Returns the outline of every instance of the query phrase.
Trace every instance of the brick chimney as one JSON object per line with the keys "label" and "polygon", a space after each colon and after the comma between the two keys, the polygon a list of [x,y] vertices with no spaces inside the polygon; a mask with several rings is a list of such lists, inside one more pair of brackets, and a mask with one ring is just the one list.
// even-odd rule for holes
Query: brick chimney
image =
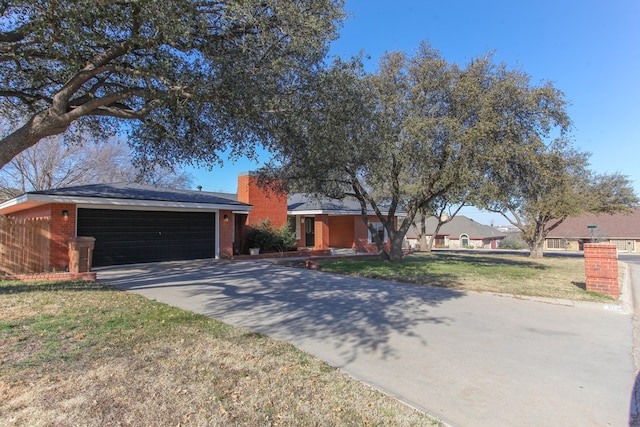
{"label": "brick chimney", "polygon": [[258,184],[258,177],[255,173],[249,172],[242,172],[238,178],[238,201],[252,205],[253,209],[249,212],[246,225],[252,226],[260,223],[268,219],[273,227],[278,228],[287,223],[287,195],[273,190],[269,187],[268,182],[262,186]]}

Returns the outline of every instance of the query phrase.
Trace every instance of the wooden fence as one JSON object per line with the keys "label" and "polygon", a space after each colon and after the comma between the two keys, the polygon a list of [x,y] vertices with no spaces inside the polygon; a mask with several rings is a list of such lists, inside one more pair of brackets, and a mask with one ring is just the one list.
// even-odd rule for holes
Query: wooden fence
{"label": "wooden fence", "polygon": [[49,219],[19,219],[0,216],[0,274],[7,275],[40,273],[49,271],[49,230],[50,224]]}

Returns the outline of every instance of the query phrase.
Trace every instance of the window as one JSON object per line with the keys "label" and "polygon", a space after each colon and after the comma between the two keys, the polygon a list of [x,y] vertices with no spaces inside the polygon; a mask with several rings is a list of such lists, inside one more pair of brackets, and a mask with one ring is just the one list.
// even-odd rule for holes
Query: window
{"label": "window", "polygon": [[617,250],[620,252],[634,252],[635,248],[635,241],[631,240],[613,240],[610,242],[616,244]]}
{"label": "window", "polygon": [[[382,223],[376,222],[371,223],[371,224],[382,241],[382,242],[386,242],[387,240],[387,233]],[[371,229],[370,231],[369,229],[368,238],[369,243],[375,243],[375,241],[371,233]]]}
{"label": "window", "polygon": [[563,239],[557,238],[551,238],[547,239],[547,248],[550,249],[563,249],[565,248]]}
{"label": "window", "polygon": [[460,238],[461,246],[464,248],[469,247],[469,239],[468,235],[464,234],[460,236]]}

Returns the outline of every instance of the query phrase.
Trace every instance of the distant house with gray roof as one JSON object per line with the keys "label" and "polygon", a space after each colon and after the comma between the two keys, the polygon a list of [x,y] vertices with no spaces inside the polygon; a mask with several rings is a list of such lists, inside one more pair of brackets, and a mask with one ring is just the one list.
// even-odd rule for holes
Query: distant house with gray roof
{"label": "distant house with gray roof", "polygon": [[[479,223],[465,216],[457,215],[450,222],[443,224],[435,238],[433,248],[475,248],[496,249],[499,245],[499,241],[505,238],[507,234],[493,227]],[[406,236],[407,245],[412,248],[419,246],[419,230],[415,227],[411,227]],[[426,222],[426,234],[427,238],[431,237],[435,231],[438,220],[434,217],[429,217]],[[419,225],[419,217],[415,222]]]}

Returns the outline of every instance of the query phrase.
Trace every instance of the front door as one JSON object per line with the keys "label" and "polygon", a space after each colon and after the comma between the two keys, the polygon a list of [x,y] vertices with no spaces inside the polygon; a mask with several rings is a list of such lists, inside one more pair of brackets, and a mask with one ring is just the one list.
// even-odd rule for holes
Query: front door
{"label": "front door", "polygon": [[315,246],[315,217],[305,217],[305,246],[310,247]]}

